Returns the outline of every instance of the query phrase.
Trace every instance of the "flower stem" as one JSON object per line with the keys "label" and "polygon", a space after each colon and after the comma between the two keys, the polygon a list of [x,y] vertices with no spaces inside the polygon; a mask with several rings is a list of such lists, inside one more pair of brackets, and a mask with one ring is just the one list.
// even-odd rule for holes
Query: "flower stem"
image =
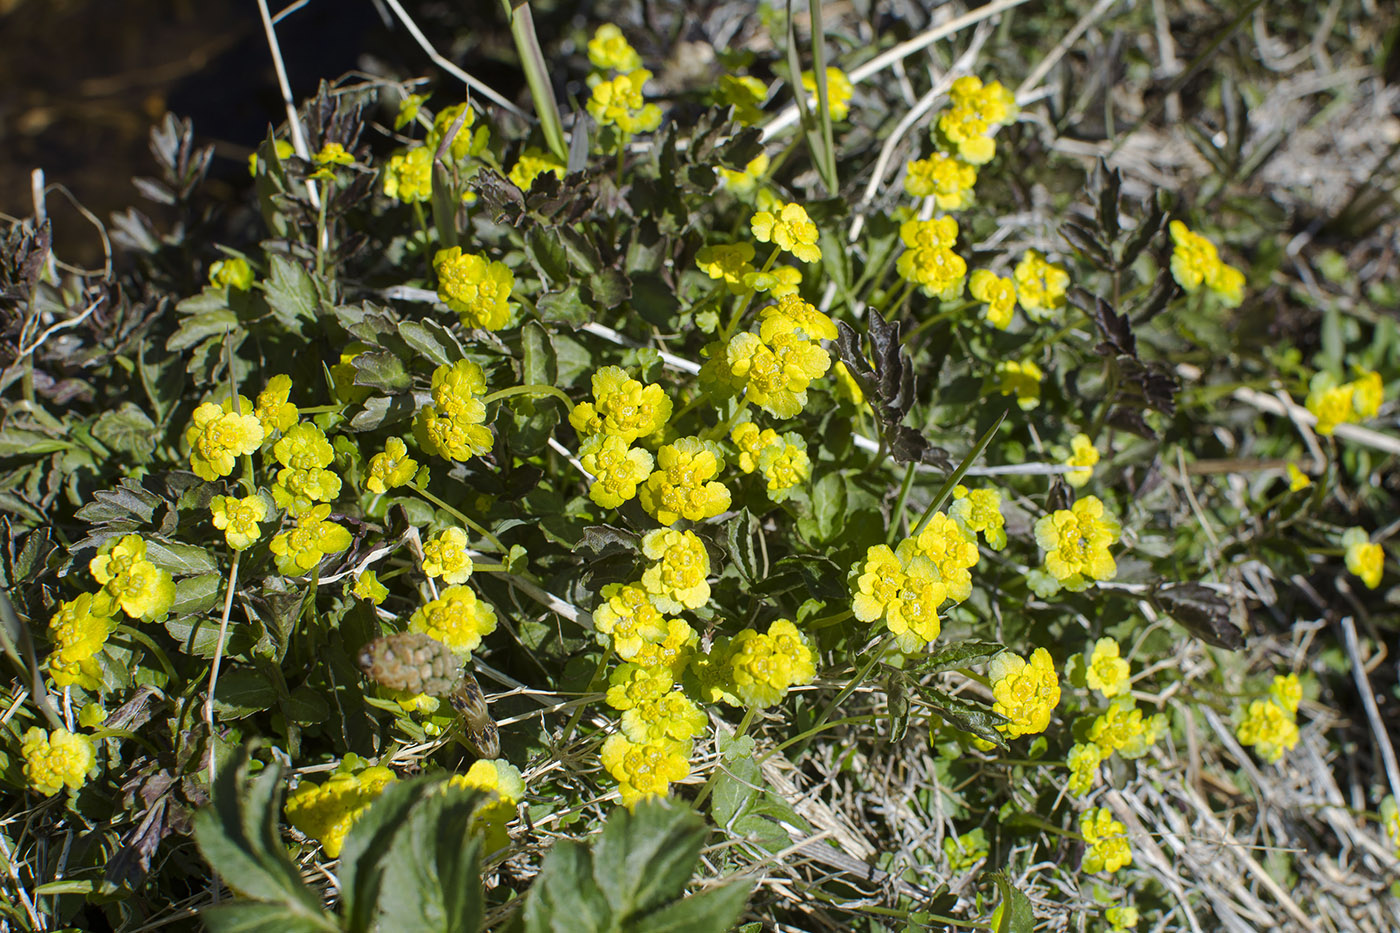
{"label": "flower stem", "polygon": [[916,461],[910,461],[907,465],[900,491],[895,507],[891,514],[891,521],[887,531],[886,544],[891,547],[898,536],[899,530],[904,519],[904,512],[916,472]]}
{"label": "flower stem", "polygon": [[702,439],[711,440],[723,438],[731,431],[749,404],[747,394],[738,401],[732,414],[722,423],[717,425],[705,432]]}
{"label": "flower stem", "polygon": [[[693,804],[694,808],[698,810],[713,790],[718,777],[722,771],[721,767],[717,765],[712,771],[706,783],[702,788]],[[744,715],[730,742],[737,742],[745,736],[757,712],[757,707],[750,705],[746,710]]]}
{"label": "flower stem", "polygon": [[487,539],[499,553],[506,554],[508,550],[497,537],[484,527],[471,519],[463,513],[426,489],[410,486],[426,500],[444,510]]}
{"label": "flower stem", "polygon": [[[873,668],[880,660],[884,653],[886,648],[894,637],[892,633],[887,632],[881,640],[871,652],[865,663],[853,678],[826,707],[810,729],[809,733],[814,733],[827,723],[835,709],[862,683]],[[805,741],[802,745],[803,751],[808,745]]]}
{"label": "flower stem", "polygon": [[536,397],[553,397],[559,399],[571,410],[573,406],[572,400],[560,390],[552,386],[535,384],[510,387],[488,394],[481,399],[484,405],[507,398],[522,395],[530,395]]}
{"label": "flower stem", "polygon": [[[744,295],[733,314],[718,338],[720,343],[727,343],[737,329],[747,308],[753,299],[755,292],[750,288]],[[775,244],[773,249],[760,271],[760,275],[768,272],[773,266],[781,251]]]}
{"label": "flower stem", "polygon": [[[598,683],[613,655],[613,650],[610,648],[603,652],[584,692],[586,698],[598,692]],[[588,705],[586,701],[580,703],[574,710],[561,735],[559,742],[561,746],[568,742],[584,711]]]}

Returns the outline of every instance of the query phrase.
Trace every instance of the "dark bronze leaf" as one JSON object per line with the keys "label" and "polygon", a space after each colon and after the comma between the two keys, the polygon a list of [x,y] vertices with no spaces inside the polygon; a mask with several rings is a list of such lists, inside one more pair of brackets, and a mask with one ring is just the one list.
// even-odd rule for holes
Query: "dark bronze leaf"
{"label": "dark bronze leaf", "polygon": [[1216,647],[1234,651],[1240,650],[1245,644],[1244,634],[1230,618],[1230,605],[1222,596],[1198,583],[1181,583],[1159,586],[1152,592],[1151,601],[1162,612],[1170,616],[1196,637]]}

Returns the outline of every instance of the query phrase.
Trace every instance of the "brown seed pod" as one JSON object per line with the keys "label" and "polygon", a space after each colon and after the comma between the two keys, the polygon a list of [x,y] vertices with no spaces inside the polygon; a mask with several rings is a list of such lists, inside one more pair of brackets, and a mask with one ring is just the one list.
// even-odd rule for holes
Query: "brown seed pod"
{"label": "brown seed pod", "polygon": [[359,656],[360,667],[369,678],[386,688],[439,697],[449,696],[456,690],[461,676],[461,660],[444,644],[424,634],[404,632],[379,637],[365,645]]}

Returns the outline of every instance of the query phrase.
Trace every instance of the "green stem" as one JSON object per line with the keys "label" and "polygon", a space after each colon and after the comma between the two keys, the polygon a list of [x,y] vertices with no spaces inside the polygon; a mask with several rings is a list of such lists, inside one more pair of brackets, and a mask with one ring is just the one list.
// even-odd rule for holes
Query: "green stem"
{"label": "green stem", "polygon": [[941,311],[920,323],[906,334],[902,336],[902,344],[909,345],[918,334],[941,322],[960,315],[979,302],[968,302],[961,302]]}
{"label": "green stem", "polygon": [[876,722],[878,717],[872,716],[856,716],[831,721],[804,731],[769,750],[759,761],[760,765],[789,747],[803,741],[816,733],[840,727],[840,726]]}
{"label": "green stem", "polygon": [[139,734],[128,730],[111,728],[101,728],[89,734],[88,738],[97,741],[110,738],[134,741],[151,753],[153,757],[159,758],[162,754],[151,742]]}
{"label": "green stem", "polygon": [[853,611],[849,609],[806,623],[805,627],[809,630],[814,630],[840,623],[853,616]]}
{"label": "green stem", "polygon": [[568,162],[568,152],[557,102],[554,97],[547,66],[536,35],[528,0],[521,2],[502,0],[501,4],[506,14],[546,142],[554,156],[561,162]]}
{"label": "green stem", "polygon": [[[613,655],[613,650],[610,648],[602,653],[585,691],[585,697],[590,696],[598,692],[599,680]],[[574,710],[561,735],[559,742],[561,747],[568,742],[584,711],[588,707],[588,702],[581,702]]]}
{"label": "green stem", "polygon": [[114,629],[114,634],[126,635],[146,648],[152,654],[167,676],[167,683],[176,683],[180,682],[173,665],[164,651],[145,633],[135,628],[125,624],[120,624]]}
{"label": "green stem", "polygon": [[[706,783],[702,788],[693,804],[694,809],[698,810],[703,804],[713,790],[718,777],[722,772],[722,768],[717,765],[712,771]],[[731,740],[731,744],[740,740],[745,736],[757,712],[757,706],[748,706],[742,719]]]}
{"label": "green stem", "polygon": [[559,399],[572,411],[573,405],[572,400],[560,390],[552,386],[536,384],[514,386],[491,393],[483,397],[481,401],[485,404],[520,395],[528,395],[536,397],[553,397]]}
{"label": "green stem", "polygon": [[963,460],[935,495],[910,533],[910,537],[917,536],[954,488],[962,479],[973,464],[989,444],[1009,413],[1008,409],[1003,411],[997,420],[979,440],[976,446]]}
{"label": "green stem", "polygon": [[[751,302],[755,294],[754,290],[747,290],[737,307],[718,338],[720,343],[726,344],[733,335],[741,321],[744,313]],[[759,273],[765,274],[773,267],[781,250],[775,246]]]}
{"label": "green stem", "polygon": [[736,404],[733,412],[728,419],[705,432],[703,439],[710,440],[721,439],[727,436],[729,432],[737,423],[750,402],[746,394]]}
{"label": "green stem", "polygon": [[[894,637],[892,633],[887,633],[870,653],[865,663],[855,676],[825,708],[810,730],[814,732],[824,725],[838,706],[863,682],[876,663],[880,661],[887,647]],[[807,748],[804,742],[803,749]]]}
{"label": "green stem", "polygon": [[426,500],[444,510],[487,539],[498,552],[503,554],[508,553],[508,550],[497,537],[484,527],[471,519],[463,513],[426,489],[410,486]]}
{"label": "green stem", "polygon": [[957,668],[958,672],[969,679],[982,685],[990,689],[992,684],[989,678],[979,674],[966,668]]}
{"label": "green stem", "polygon": [[887,531],[886,544],[892,547],[899,533],[904,517],[904,512],[908,498],[916,473],[916,461],[912,461],[907,464],[904,477],[895,507],[891,514],[891,520]]}

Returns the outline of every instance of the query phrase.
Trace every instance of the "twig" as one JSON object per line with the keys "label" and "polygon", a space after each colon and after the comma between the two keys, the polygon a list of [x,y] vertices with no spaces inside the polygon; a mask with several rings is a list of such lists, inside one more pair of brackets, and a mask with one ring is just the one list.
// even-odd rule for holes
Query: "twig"
{"label": "twig", "polygon": [[[890,49],[851,71],[848,77],[853,84],[857,84],[899,61],[912,55],[937,41],[1022,4],[1029,0],[995,0],[985,6],[948,21]],[[766,141],[798,121],[798,104],[794,102],[781,111],[763,127],[762,139]],[[793,93],[801,93],[800,87]]]}
{"label": "twig", "polygon": [[1350,616],[1344,616],[1340,621],[1344,638],[1344,643],[1351,663],[1353,676],[1361,696],[1371,730],[1381,754],[1392,795],[1400,802],[1400,767],[1385,724],[1381,717],[1372,687],[1369,682],[1360,654],[1354,619]]}
{"label": "twig", "polygon": [[208,695],[204,708],[205,719],[209,732],[210,748],[208,766],[208,778],[210,788],[214,786],[216,774],[216,755],[214,751],[214,699],[236,587],[241,552],[235,551],[230,570],[225,601],[220,621],[219,635],[210,669]]}
{"label": "twig", "polygon": [[1016,95],[1018,99],[1032,91],[1091,25],[1099,19],[1103,14],[1116,0],[1099,0],[1063,37],[1053,50],[1041,60],[1016,90]]}
{"label": "twig", "polygon": [[0,834],[0,855],[3,859],[9,876],[30,920],[33,930],[44,930],[47,926],[37,913],[35,906],[28,893],[24,887],[19,875],[16,862],[3,836]]}
{"label": "twig", "polygon": [[527,120],[531,119],[528,114],[513,104],[509,100],[438,53],[423,33],[397,0],[384,0],[385,4],[390,8],[415,41],[436,65],[499,106],[518,117]]}
{"label": "twig", "polygon": [[[297,155],[304,160],[310,160],[311,156],[293,100],[283,58],[266,0],[257,0],[266,37],[273,60],[277,78],[287,116],[293,146]],[[308,198],[314,208],[321,209],[321,203],[317,184],[308,178],[305,183],[308,191]],[[327,244],[322,242],[321,249],[327,248]]]}

